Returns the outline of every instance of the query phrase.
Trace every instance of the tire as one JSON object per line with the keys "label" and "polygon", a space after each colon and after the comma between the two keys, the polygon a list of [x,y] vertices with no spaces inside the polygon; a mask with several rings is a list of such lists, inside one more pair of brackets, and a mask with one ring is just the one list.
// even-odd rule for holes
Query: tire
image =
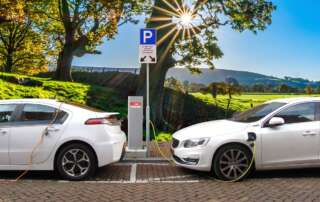
{"label": "tire", "polygon": [[246,147],[241,145],[235,144],[232,144],[221,147],[217,152],[214,158],[212,167],[213,173],[219,180],[228,181],[239,181],[243,179],[249,175],[252,171],[254,166],[252,165],[250,169],[249,167],[252,160],[252,152]]}
{"label": "tire", "polygon": [[97,161],[94,153],[91,148],[83,144],[73,143],[62,148],[58,154],[56,164],[56,169],[62,178],[68,180],[77,181],[87,179],[95,174],[97,166]]}

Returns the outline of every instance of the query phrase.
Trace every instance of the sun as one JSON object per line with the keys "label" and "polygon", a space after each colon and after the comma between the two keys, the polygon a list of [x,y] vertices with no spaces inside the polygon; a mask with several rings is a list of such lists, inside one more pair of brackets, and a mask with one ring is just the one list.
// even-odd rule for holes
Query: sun
{"label": "sun", "polygon": [[162,44],[167,38],[171,37],[172,44],[179,36],[183,40],[190,39],[201,32],[201,28],[199,27],[201,20],[199,17],[198,12],[201,7],[204,3],[209,0],[203,0],[201,4],[197,5],[193,5],[187,2],[189,0],[159,0],[166,4],[167,8],[156,6],[152,6],[159,12],[164,14],[161,16],[153,17],[149,19],[152,22],[164,22],[153,28],[158,30],[167,29],[166,33],[157,41],[157,45]]}
{"label": "sun", "polygon": [[192,22],[193,18],[191,13],[184,13],[180,16],[179,20],[179,24],[184,28],[186,28],[190,27]]}

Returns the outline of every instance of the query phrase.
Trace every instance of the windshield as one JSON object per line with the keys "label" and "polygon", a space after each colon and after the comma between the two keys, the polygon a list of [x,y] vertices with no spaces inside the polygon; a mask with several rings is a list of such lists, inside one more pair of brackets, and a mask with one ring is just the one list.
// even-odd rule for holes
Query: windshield
{"label": "windshield", "polygon": [[241,122],[247,122],[245,123],[253,122],[257,121],[269,114],[275,110],[285,105],[285,103],[275,102],[270,102],[272,103],[267,103],[257,106],[246,111],[241,113],[237,114],[231,118],[232,121]]}

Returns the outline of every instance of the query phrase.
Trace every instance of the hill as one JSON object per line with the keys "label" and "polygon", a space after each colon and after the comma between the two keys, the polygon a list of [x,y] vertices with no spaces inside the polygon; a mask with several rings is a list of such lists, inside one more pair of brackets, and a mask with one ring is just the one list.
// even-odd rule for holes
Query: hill
{"label": "hill", "polygon": [[316,87],[320,85],[320,82],[311,81],[306,79],[289,77],[279,78],[251,72],[221,69],[209,70],[211,69],[202,69],[202,74],[192,74],[189,70],[181,68],[171,68],[167,74],[167,78],[173,77],[181,81],[188,81],[191,83],[199,83],[207,85],[212,82],[223,82],[227,77],[232,77],[238,80],[241,85],[250,86],[257,84],[269,85],[276,86],[283,84],[296,88],[303,88],[309,85]]}

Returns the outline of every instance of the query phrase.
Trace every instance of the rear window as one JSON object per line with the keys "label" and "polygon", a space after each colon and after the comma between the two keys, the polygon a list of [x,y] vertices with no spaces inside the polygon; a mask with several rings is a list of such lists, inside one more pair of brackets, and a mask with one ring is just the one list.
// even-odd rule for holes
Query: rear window
{"label": "rear window", "polygon": [[25,104],[22,111],[20,119],[20,122],[29,123],[27,122],[35,123],[33,122],[40,123],[44,123],[46,124],[52,122],[54,119],[56,124],[61,124],[66,120],[67,116],[68,116],[66,112],[62,111],[63,110],[58,111],[58,109],[49,106],[34,104]]}

